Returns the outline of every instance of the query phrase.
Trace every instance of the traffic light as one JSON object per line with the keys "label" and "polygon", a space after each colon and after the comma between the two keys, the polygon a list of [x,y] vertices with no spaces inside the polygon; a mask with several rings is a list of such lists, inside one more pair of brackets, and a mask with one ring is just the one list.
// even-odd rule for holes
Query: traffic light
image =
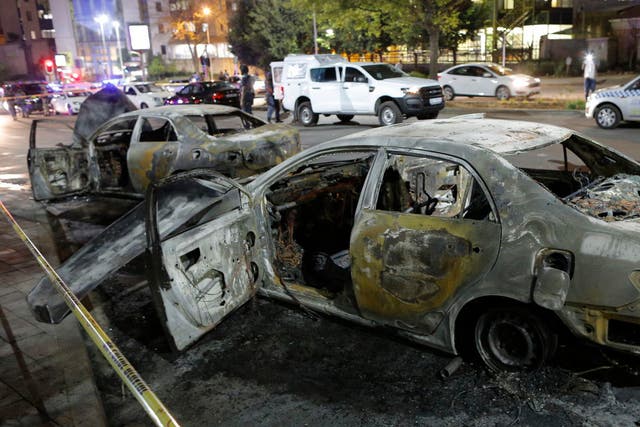
{"label": "traffic light", "polygon": [[45,72],[49,75],[53,75],[54,71],[54,62],[50,59],[46,59],[44,62],[44,66]]}

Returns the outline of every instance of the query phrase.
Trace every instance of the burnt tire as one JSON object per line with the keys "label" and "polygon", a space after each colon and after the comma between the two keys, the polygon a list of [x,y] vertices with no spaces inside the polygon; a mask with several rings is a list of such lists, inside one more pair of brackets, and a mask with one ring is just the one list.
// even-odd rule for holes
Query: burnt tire
{"label": "burnt tire", "polygon": [[319,115],[313,112],[310,102],[302,102],[298,107],[297,111],[297,115],[298,119],[303,126],[307,127],[314,126],[318,123]]}
{"label": "burnt tire", "polygon": [[612,129],[618,126],[621,120],[621,113],[619,109],[615,106],[611,104],[606,104],[596,108],[594,115],[595,120],[599,127],[606,129]]}
{"label": "burnt tire", "polygon": [[506,100],[508,100],[511,96],[511,94],[509,88],[503,85],[500,85],[496,90],[496,98],[501,101]]}
{"label": "burnt tire", "polygon": [[445,101],[452,101],[455,97],[455,93],[452,87],[448,86],[444,86],[443,89],[443,96]]}
{"label": "burnt tire", "polygon": [[380,105],[378,112],[378,116],[380,125],[385,126],[394,125],[392,124],[402,123],[403,119],[401,112],[397,105],[392,101],[386,101]]}
{"label": "burnt tire", "polygon": [[481,361],[492,371],[513,371],[534,370],[541,367],[553,357],[557,346],[557,335],[551,331],[544,319],[524,306],[505,306],[489,308],[478,316],[475,324],[474,339],[476,352]]}
{"label": "burnt tire", "polygon": [[354,117],[354,115],[340,114],[338,114],[337,117],[341,122],[347,122],[351,121]]}

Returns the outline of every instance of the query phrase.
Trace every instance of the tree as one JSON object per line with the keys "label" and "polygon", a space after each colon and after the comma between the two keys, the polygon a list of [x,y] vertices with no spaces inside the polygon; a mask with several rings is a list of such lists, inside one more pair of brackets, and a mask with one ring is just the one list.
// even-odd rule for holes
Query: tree
{"label": "tree", "polygon": [[307,14],[292,6],[291,0],[264,0],[257,2],[243,0],[238,3],[238,9],[231,19],[229,26],[229,41],[232,51],[242,63],[249,65],[255,65],[265,69],[271,61],[281,59],[289,53],[300,52],[301,46],[308,46],[311,38],[311,28],[306,26]]}
{"label": "tree", "polygon": [[457,5],[459,16],[459,24],[454,28],[442,34],[441,41],[441,45],[451,50],[453,54],[453,60],[454,66],[457,62],[457,56],[458,46],[465,41],[471,39],[476,36],[480,29],[484,28],[490,16],[491,11],[486,2],[478,3],[471,0],[467,0]]}
{"label": "tree", "polygon": [[170,25],[172,30],[172,36],[175,41],[182,42],[186,44],[189,50],[195,72],[199,72],[199,63],[197,47],[200,44],[206,43],[206,34],[203,30],[203,25],[206,20],[200,4],[191,2],[175,2],[171,11]]}

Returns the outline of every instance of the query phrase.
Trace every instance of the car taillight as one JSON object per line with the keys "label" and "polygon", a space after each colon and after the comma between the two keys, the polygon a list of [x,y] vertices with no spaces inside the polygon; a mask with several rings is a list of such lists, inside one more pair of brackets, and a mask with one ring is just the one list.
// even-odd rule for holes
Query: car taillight
{"label": "car taillight", "polygon": [[214,92],[212,95],[213,102],[214,101],[218,101],[223,99],[224,98],[224,94],[219,92]]}

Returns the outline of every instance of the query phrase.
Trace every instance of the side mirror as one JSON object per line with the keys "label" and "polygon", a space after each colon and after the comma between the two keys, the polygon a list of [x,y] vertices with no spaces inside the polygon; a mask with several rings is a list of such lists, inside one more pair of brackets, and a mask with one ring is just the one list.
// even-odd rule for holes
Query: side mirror
{"label": "side mirror", "polygon": [[484,72],[483,75],[483,77],[488,78],[489,78],[493,77],[491,73],[487,72]]}

